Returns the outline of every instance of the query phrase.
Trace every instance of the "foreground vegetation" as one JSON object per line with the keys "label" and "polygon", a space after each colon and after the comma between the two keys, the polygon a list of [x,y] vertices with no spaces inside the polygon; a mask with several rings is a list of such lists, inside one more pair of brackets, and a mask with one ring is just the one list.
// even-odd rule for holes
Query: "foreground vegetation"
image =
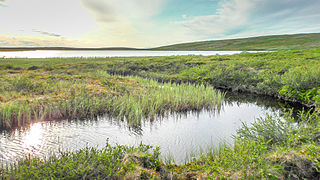
{"label": "foreground vegetation", "polygon": [[257,37],[238,39],[224,40],[208,41],[178,44],[160,47],[158,48],[154,48],[154,50],[178,50],[187,51],[185,50],[194,51],[196,50],[201,51],[209,51],[207,50],[216,51],[232,51],[230,50],[236,51],[240,51],[271,50],[272,51],[279,50],[307,49],[314,48],[320,48],[320,33],[312,33],[310,34],[306,34],[284,35],[278,35]]}
{"label": "foreground vegetation", "polygon": [[235,142],[233,146],[221,145],[219,149],[209,149],[207,153],[203,154],[198,158],[194,158],[186,164],[178,165],[173,162],[165,163],[160,159],[159,148],[153,149],[151,146],[141,145],[137,147],[115,146],[108,144],[103,149],[89,148],[81,150],[76,152],[64,153],[48,158],[44,160],[39,158],[27,158],[18,162],[10,167],[0,169],[0,175],[5,179],[107,179],[318,179],[320,175],[320,113],[301,112],[298,121],[294,121],[290,113],[285,115],[285,120],[275,116],[269,116],[264,119],[259,119],[251,126],[244,124],[235,137]]}

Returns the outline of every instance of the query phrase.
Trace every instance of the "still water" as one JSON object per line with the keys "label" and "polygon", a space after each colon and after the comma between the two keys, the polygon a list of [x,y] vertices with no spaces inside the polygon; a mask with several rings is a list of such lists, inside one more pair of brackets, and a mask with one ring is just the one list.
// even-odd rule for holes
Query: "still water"
{"label": "still water", "polygon": [[[0,58],[42,58],[65,57],[81,57],[85,58],[94,57],[140,57],[163,56],[174,56],[195,55],[209,56],[216,55],[229,55],[242,53],[242,51],[155,51],[135,50],[137,51],[129,50],[86,50],[34,50],[32,51],[24,51],[0,52]],[[256,52],[261,52],[259,51],[248,51],[253,53]]]}
{"label": "still water", "polygon": [[255,118],[266,116],[266,113],[281,113],[281,102],[269,98],[250,95],[228,95],[227,100],[220,111],[208,112],[209,111],[192,112],[181,114],[172,115],[166,118],[152,122],[146,120],[141,126],[134,128],[128,127],[126,123],[105,117],[100,117],[95,120],[75,120],[51,121],[35,123],[24,129],[18,129],[10,132],[6,131],[0,131],[0,163],[12,162],[28,154],[43,156],[47,156],[59,151],[74,151],[86,147],[103,147],[108,139],[111,144],[136,145],[142,143],[161,147],[161,152],[164,157],[173,157],[177,163],[183,163],[186,159],[187,155],[199,153],[200,149],[205,151],[209,146],[218,147],[220,143],[227,143],[232,145],[233,141],[232,136],[243,123],[250,123],[254,122]]}

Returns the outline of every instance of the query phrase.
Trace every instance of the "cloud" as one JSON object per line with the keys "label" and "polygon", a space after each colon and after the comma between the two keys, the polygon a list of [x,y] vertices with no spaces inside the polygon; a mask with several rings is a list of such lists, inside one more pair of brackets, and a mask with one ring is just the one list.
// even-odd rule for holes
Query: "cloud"
{"label": "cloud", "polygon": [[253,7],[253,3],[248,0],[242,1],[244,0],[235,0],[233,1],[224,3],[220,9],[219,8],[217,14],[210,15],[206,16],[199,16],[189,19],[183,21],[177,22],[174,24],[181,25],[189,30],[189,31],[199,33],[203,36],[209,36],[213,34],[221,35],[229,31],[240,28],[247,23],[248,23],[249,17],[248,11]]}
{"label": "cloud", "polygon": [[256,32],[256,34],[270,34],[275,31],[282,29],[288,33],[295,32],[300,29],[310,28],[316,25],[320,31],[320,15],[319,11],[320,7],[320,0],[280,0],[227,0],[229,1],[224,1],[220,4],[221,8],[218,9],[217,13],[206,16],[198,16],[173,23],[180,26],[184,27],[185,33],[192,34],[197,34],[199,38],[208,39],[231,36],[238,34],[244,34],[247,32]]}
{"label": "cloud", "polygon": [[[52,37],[50,36],[45,38],[33,37],[27,36],[29,37],[0,37],[0,46],[5,47],[50,47],[65,46],[74,47],[76,46],[81,42],[77,41],[59,38]],[[82,42],[83,45],[86,46],[86,44]]]}
{"label": "cloud", "polygon": [[151,0],[153,1],[147,0],[107,0],[109,1],[101,0],[81,0],[82,4],[93,14],[97,21],[102,22],[112,22],[116,20],[119,21],[129,21],[137,19],[141,20],[142,19],[147,19],[159,13],[164,4],[165,4],[166,0]]}
{"label": "cloud", "polygon": [[115,9],[110,1],[92,0],[83,0],[81,1],[85,7],[91,11],[95,17],[97,21],[102,22],[111,22],[115,20],[116,20],[116,13]]}
{"label": "cloud", "polygon": [[10,34],[21,35],[21,30],[25,30],[25,32],[32,32],[33,29],[40,30],[44,32],[51,32],[55,34],[60,34],[67,37],[76,38],[84,34],[94,28],[96,25],[91,16],[87,10],[83,8],[78,0],[54,0],[56,1],[48,0],[31,0],[25,1],[15,0],[5,1],[8,7],[0,9],[0,29]]}
{"label": "cloud", "polygon": [[152,17],[156,15],[161,12],[167,0],[107,0],[109,1],[101,0],[81,0],[82,5],[91,13],[97,23],[98,27],[96,31],[89,33],[88,38],[90,37],[91,41],[100,42],[105,41],[103,46],[132,46],[139,47],[150,46],[150,42],[157,41],[157,35],[154,35],[154,32],[158,32],[159,28],[157,24]]}
{"label": "cloud", "polygon": [[33,32],[39,33],[43,35],[57,37],[62,37],[62,35],[53,33],[46,32],[37,30],[33,30]]}
{"label": "cloud", "polygon": [[0,0],[0,7],[7,7],[6,3],[5,5],[6,0]]}
{"label": "cloud", "polygon": [[11,44],[7,41],[0,41],[0,46],[5,47],[9,46]]}
{"label": "cloud", "polygon": [[23,47],[28,47],[33,46],[37,47],[41,45],[33,41],[22,41],[24,40],[20,41],[20,43],[21,43]]}

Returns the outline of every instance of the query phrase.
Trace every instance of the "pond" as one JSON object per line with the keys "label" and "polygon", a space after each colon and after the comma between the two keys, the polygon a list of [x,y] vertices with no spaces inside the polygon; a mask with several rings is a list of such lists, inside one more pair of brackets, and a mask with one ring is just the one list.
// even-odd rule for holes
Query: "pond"
{"label": "pond", "polygon": [[[163,56],[173,56],[196,55],[208,56],[217,55],[230,55],[242,53],[244,51],[157,51],[135,50],[34,50],[30,51],[9,51],[5,52],[0,50],[0,58],[48,58],[59,57],[63,58],[72,57],[80,57],[84,58],[95,57],[140,57]],[[266,52],[264,51],[245,51],[250,53],[261,52]]]}
{"label": "pond", "polygon": [[232,136],[243,123],[252,123],[257,117],[265,117],[267,113],[281,114],[281,106],[295,107],[295,111],[301,109],[301,107],[279,101],[272,98],[246,94],[236,94],[228,93],[223,106],[219,111],[211,111],[190,112],[183,114],[174,114],[160,120],[156,120],[152,122],[146,120],[140,127],[131,128],[124,122],[108,118],[107,116],[92,120],[73,120],[51,121],[33,123],[28,127],[11,131],[0,131],[0,163],[10,163],[28,154],[40,156],[49,156],[60,151],[74,151],[88,146],[101,148],[106,144],[107,140],[112,144],[135,145],[142,143],[161,147],[161,153],[164,158],[174,158],[176,163],[181,163],[185,162],[190,154],[197,154],[201,151],[205,152],[208,147],[217,147],[222,143],[226,143],[232,145],[233,141]]}

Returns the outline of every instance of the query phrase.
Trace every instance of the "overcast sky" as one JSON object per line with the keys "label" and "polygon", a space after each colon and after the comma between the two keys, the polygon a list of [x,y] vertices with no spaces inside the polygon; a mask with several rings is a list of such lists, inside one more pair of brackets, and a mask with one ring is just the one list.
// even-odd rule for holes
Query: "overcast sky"
{"label": "overcast sky", "polygon": [[0,0],[0,47],[25,46],[62,46],[85,47],[152,47],[183,42],[257,36],[263,35],[320,32],[320,0],[23,0]]}

